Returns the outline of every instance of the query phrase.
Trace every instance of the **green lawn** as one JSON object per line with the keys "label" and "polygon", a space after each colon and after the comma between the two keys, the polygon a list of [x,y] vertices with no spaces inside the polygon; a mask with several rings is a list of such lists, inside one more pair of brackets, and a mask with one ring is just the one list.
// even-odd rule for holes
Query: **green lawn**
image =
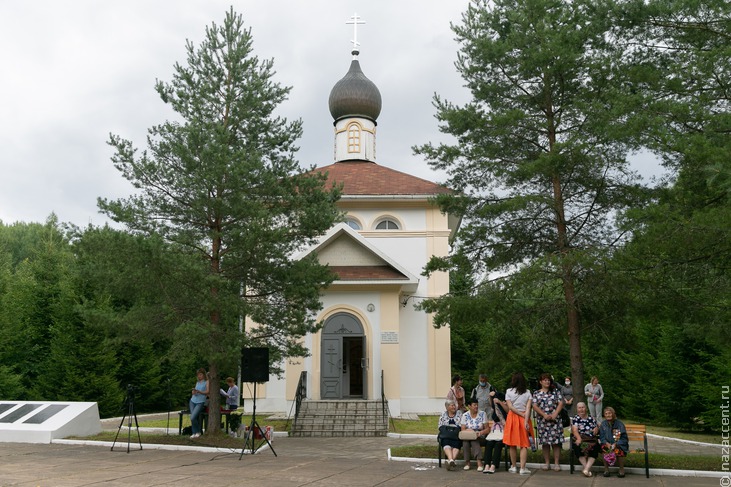
{"label": "green lawn", "polygon": [[[197,439],[192,439],[188,436],[182,435],[178,435],[176,431],[169,435],[161,434],[152,434],[140,431],[140,436],[142,444],[158,444],[192,446],[200,446],[235,449],[242,449],[244,442],[244,438],[233,438],[221,432],[215,436],[207,434]],[[76,437],[69,438],[94,441],[114,441],[118,431],[107,430],[95,436],[80,438]],[[122,445],[126,448],[128,440],[128,432],[124,430],[120,432],[114,449]],[[129,439],[131,446],[138,445],[137,431],[133,429]]]}
{"label": "green lawn", "polygon": [[682,439],[714,444],[720,444],[721,440],[720,434],[715,434],[703,432],[697,432],[681,430],[675,428],[647,425],[647,432],[658,435]]}
{"label": "green lawn", "polygon": [[435,434],[438,430],[438,424],[439,416],[420,415],[418,420],[393,419],[393,422],[389,424],[389,431],[404,434]]}

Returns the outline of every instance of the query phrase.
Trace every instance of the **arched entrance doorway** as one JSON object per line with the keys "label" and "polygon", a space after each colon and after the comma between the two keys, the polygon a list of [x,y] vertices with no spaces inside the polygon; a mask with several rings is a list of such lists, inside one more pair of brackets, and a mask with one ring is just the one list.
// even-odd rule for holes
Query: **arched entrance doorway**
{"label": "arched entrance doorway", "polygon": [[362,323],[353,315],[345,312],[335,314],[326,320],[321,333],[321,399],[344,399],[367,398],[367,379],[366,339]]}

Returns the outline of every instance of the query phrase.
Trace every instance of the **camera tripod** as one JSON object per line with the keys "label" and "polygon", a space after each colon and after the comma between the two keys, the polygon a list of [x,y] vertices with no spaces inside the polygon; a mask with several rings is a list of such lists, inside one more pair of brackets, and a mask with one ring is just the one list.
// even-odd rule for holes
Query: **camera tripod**
{"label": "camera tripod", "polygon": [[128,430],[127,453],[130,453],[130,448],[132,424],[132,418],[134,418],[135,426],[137,430],[137,433],[140,450],[142,450],[141,438],[139,431],[139,426],[134,404],[134,392],[136,388],[130,384],[127,387],[127,393],[123,407],[127,407],[121,421],[111,449],[112,452],[122,427],[126,418],[128,422],[127,426]]}
{"label": "camera tripod", "polygon": [[[248,445],[252,454],[255,454],[258,449],[266,442],[274,455],[278,456],[272,446],[264,431],[259,425],[256,419],[256,382],[254,382],[252,414],[251,422],[246,433],[246,439],[239,458],[240,461],[246,450]],[[257,447],[255,444],[255,433],[258,432],[263,440]]]}

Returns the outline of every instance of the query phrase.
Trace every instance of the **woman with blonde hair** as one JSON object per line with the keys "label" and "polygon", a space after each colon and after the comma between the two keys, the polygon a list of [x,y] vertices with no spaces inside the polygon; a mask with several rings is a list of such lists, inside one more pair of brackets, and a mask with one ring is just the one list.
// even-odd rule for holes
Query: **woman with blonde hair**
{"label": "woman with blonde hair", "polygon": [[604,393],[602,386],[599,383],[597,376],[593,376],[588,384],[584,387],[584,392],[586,396],[590,414],[601,424],[602,419],[602,408]]}
{"label": "woman with blonde hair", "polygon": [[191,423],[192,433],[191,438],[196,438],[200,437],[202,432],[201,417],[209,391],[209,384],[207,378],[207,374],[204,368],[197,369],[197,381],[195,386],[192,390],[189,406],[191,417]]}

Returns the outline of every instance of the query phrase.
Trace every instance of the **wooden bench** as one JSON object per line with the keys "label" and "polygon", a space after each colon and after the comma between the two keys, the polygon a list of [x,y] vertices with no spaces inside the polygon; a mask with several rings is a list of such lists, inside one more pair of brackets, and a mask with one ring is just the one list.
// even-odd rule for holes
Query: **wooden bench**
{"label": "wooden bench", "polygon": [[[642,424],[625,424],[625,427],[629,442],[641,442],[643,446],[642,452],[644,453],[646,478],[649,478],[649,456],[646,430],[646,426]],[[573,448],[570,448],[570,473],[574,474],[575,457]],[[631,448],[629,448],[628,455],[633,452]],[[573,442],[573,437],[571,437],[571,441]]]}
{"label": "wooden bench", "polygon": [[[437,438],[438,460],[439,469],[442,467],[442,461],[443,451],[440,440],[440,436],[438,433]],[[508,471],[510,466],[509,455],[509,448],[503,444],[505,470]],[[490,430],[493,425],[492,420],[488,423]],[[471,461],[475,461],[477,459],[471,459]],[[483,450],[486,447],[482,447]],[[484,450],[483,452],[482,452],[484,457]],[[482,462],[482,457],[480,459]]]}

